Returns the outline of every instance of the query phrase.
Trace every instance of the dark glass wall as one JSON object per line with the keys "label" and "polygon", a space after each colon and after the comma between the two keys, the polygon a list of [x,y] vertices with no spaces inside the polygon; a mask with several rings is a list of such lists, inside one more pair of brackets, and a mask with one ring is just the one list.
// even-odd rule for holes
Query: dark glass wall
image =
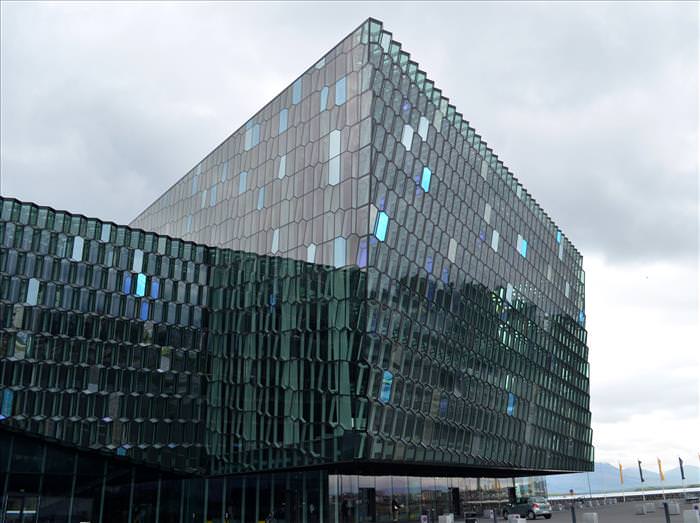
{"label": "dark glass wall", "polygon": [[507,479],[440,477],[340,475],[319,471],[291,472],[213,477],[185,477],[130,463],[124,459],[65,448],[59,445],[0,430],[0,478],[1,486],[0,521],[30,523],[90,522],[95,523],[156,523],[245,523],[269,520],[281,523],[318,523],[415,522],[424,514],[434,523],[441,514],[481,513],[488,508],[499,508],[508,501],[508,488],[516,485],[516,495],[546,495],[544,482],[535,478]]}
{"label": "dark glass wall", "polygon": [[0,429],[0,487],[0,521],[7,523],[127,523],[240,523],[257,522],[270,517],[287,523],[318,522],[327,521],[328,477],[325,471],[294,472],[222,477],[188,477],[165,473],[156,469],[132,464],[123,459],[68,449]]}

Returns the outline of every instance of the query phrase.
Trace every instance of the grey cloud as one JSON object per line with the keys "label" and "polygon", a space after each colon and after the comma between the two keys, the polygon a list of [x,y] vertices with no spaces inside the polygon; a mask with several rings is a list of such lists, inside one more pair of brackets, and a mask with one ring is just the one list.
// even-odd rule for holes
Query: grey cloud
{"label": "grey cloud", "polygon": [[382,20],[585,255],[598,252],[614,262],[697,257],[697,10],[693,4],[378,4],[208,5],[178,4],[119,5],[3,3],[2,10],[2,134],[0,162],[3,193],[126,223],[322,54],[370,14]]}

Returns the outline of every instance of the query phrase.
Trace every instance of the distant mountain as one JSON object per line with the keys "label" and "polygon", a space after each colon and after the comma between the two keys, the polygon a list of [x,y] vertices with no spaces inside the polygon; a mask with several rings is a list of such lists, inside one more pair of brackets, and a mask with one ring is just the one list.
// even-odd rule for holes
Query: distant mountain
{"label": "distant mountain", "polygon": [[[640,480],[638,468],[623,468],[624,485],[619,484],[619,468],[607,463],[594,463],[594,472],[558,475],[547,476],[548,493],[552,495],[569,493],[570,488],[577,494],[584,494],[589,492],[588,480],[591,492],[605,492],[625,490],[634,490],[643,486],[647,488],[662,488],[662,483],[659,479],[659,472],[643,469],[645,481],[643,485]],[[665,478],[663,486],[669,488],[681,486],[681,480],[680,469],[678,467],[668,470],[664,470]],[[686,478],[686,484],[700,484],[700,467],[683,464]]]}

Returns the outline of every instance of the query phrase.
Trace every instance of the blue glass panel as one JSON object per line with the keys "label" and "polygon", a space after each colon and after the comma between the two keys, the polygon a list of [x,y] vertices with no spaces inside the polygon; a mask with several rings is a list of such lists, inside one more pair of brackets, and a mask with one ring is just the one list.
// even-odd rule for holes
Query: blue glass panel
{"label": "blue glass panel", "polygon": [[583,326],[585,322],[585,315],[584,311],[581,310],[579,313],[579,320],[578,320],[580,324],[581,325]]}
{"label": "blue glass panel", "polygon": [[159,282],[158,278],[154,277],[151,280],[151,289],[150,294],[151,298],[156,299],[159,297]]}
{"label": "blue glass panel", "polygon": [[509,416],[513,416],[514,414],[515,407],[516,403],[516,396],[512,393],[508,393],[508,398],[507,413]]}
{"label": "blue glass panel", "polygon": [[428,273],[432,273],[433,269],[433,257],[431,256],[427,256],[426,259],[425,267]]}
{"label": "blue glass panel", "polygon": [[126,450],[124,447],[120,447],[118,448],[117,448],[116,452],[118,456],[126,456]]}
{"label": "blue glass panel", "polygon": [[292,89],[292,103],[297,105],[300,101],[302,96],[302,79],[300,78],[294,82]]}
{"label": "blue glass panel", "polygon": [[357,263],[358,267],[363,268],[367,266],[367,261],[368,253],[367,242],[366,237],[360,240],[358,248]]}
{"label": "blue glass panel", "polygon": [[439,408],[439,417],[443,417],[447,415],[448,400],[447,398],[442,398],[440,399]]}
{"label": "blue glass panel", "polygon": [[329,89],[326,85],[322,89],[320,96],[320,112],[322,112],[327,109],[328,97],[328,93]]}
{"label": "blue glass panel", "polygon": [[557,231],[556,235],[556,239],[557,243],[561,243],[561,236],[562,236],[560,231]]}
{"label": "blue glass panel", "polygon": [[139,318],[143,321],[147,321],[148,319],[149,309],[149,305],[147,301],[143,300],[141,303],[140,310]]}
{"label": "blue glass panel", "polygon": [[386,237],[387,230],[389,221],[389,217],[384,211],[380,211],[377,215],[375,226],[374,234],[376,238],[380,241],[384,241]]}
{"label": "blue glass panel", "polygon": [[288,110],[289,109],[285,108],[280,111],[279,118],[279,126],[278,133],[280,134],[287,130],[288,122]]}
{"label": "blue glass panel", "polygon": [[136,291],[135,292],[136,296],[143,296],[145,295],[146,283],[147,279],[145,275],[146,274],[141,273],[137,275]]}
{"label": "blue glass panel", "polygon": [[335,89],[335,105],[339,106],[345,103],[346,99],[346,77],[344,76],[336,82]]}
{"label": "blue glass panel", "polygon": [[432,174],[431,170],[427,167],[424,167],[423,169],[421,181],[421,186],[425,192],[428,192],[430,187],[430,183]]}
{"label": "blue glass panel", "polygon": [[241,194],[245,192],[247,188],[247,179],[248,173],[244,171],[240,173],[239,180],[239,194]]}
{"label": "blue glass panel", "polygon": [[384,371],[383,375],[382,384],[380,390],[379,401],[385,403],[389,401],[391,397],[391,392],[393,380],[393,374],[389,371]]}
{"label": "blue glass panel", "polygon": [[443,269],[441,278],[444,283],[448,283],[449,281],[449,268],[445,267]]}
{"label": "blue glass panel", "polygon": [[521,243],[521,248],[520,252],[523,257],[526,257],[527,251],[527,242],[524,238]]}
{"label": "blue glass panel", "polygon": [[125,274],[124,272],[123,287],[123,292],[127,294],[131,293],[131,282],[132,278],[131,273],[127,272]]}
{"label": "blue glass panel", "polygon": [[14,392],[10,389],[3,389],[2,407],[0,413],[4,417],[8,417],[12,415],[13,398]]}
{"label": "blue glass panel", "polygon": [[426,291],[426,296],[430,302],[433,300],[435,296],[436,286],[436,282],[431,279],[430,279],[427,286]]}

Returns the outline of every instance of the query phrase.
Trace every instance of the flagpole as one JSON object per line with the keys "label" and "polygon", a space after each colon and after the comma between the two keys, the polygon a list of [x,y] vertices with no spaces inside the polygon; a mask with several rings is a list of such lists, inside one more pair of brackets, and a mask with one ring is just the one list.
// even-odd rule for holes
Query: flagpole
{"label": "flagpole", "polygon": [[683,498],[685,499],[687,496],[685,484],[685,477],[683,465],[683,461],[681,457],[678,458],[679,462],[679,466],[681,475],[682,482]]}
{"label": "flagpole", "polygon": [[659,471],[659,475],[661,483],[663,496],[663,499],[666,500],[665,487],[665,476],[663,472],[662,465],[660,458],[657,457],[657,462]]}
{"label": "flagpole", "polygon": [[[644,483],[645,481],[642,470],[641,465],[641,460],[638,460],[638,465],[641,482],[642,493],[643,501],[645,501]],[[700,458],[700,453],[699,456]]]}
{"label": "flagpole", "polygon": [[626,501],[625,494],[624,480],[623,475],[623,470],[621,462],[618,463],[619,469],[620,482],[622,491],[623,499],[623,503],[627,502]]}

